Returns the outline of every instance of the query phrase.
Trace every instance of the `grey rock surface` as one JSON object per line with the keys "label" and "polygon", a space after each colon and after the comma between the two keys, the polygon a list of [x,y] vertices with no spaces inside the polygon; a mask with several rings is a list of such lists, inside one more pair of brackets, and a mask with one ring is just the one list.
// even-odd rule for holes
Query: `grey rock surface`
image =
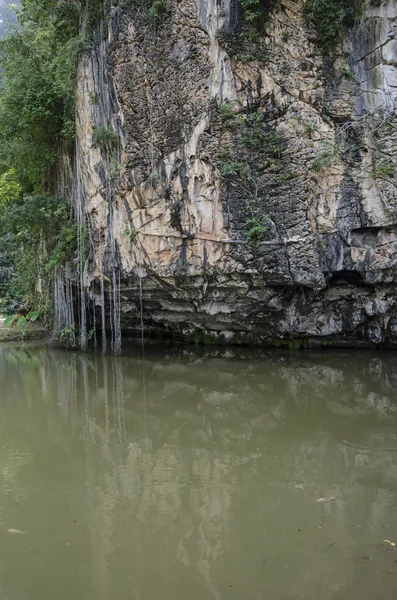
{"label": "grey rock surface", "polygon": [[[112,14],[108,40],[80,63],[78,98],[78,146],[81,157],[81,184],[93,239],[92,282],[98,291],[110,235],[116,245],[121,279],[121,319],[123,334],[139,330],[141,308],[146,331],[195,341],[241,343],[326,343],[349,346],[397,344],[396,267],[397,250],[396,105],[397,83],[397,2],[368,2],[359,24],[343,38],[333,60],[323,57],[303,13],[303,0],[276,0],[267,19],[266,34],[256,42],[256,52],[233,52],[233,40],[238,39],[240,16],[237,0],[185,0],[173,3],[172,17],[157,29],[150,25],[141,10],[117,10]],[[255,112],[267,137],[255,161],[240,135],[220,117],[220,108],[227,103],[238,121]],[[120,149],[112,154],[92,146],[93,128],[103,121],[112,125],[120,137]],[[252,165],[241,179],[223,175],[219,157],[226,150],[233,160]],[[265,225],[256,243],[248,243],[253,216]]]}

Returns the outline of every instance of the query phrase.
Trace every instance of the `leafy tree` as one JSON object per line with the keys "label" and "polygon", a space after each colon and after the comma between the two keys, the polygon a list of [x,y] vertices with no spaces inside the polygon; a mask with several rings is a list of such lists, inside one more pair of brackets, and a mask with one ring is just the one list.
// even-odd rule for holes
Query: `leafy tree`
{"label": "leafy tree", "polygon": [[[74,258],[76,253],[76,230],[67,201],[48,194],[54,186],[56,161],[61,149],[69,148],[69,152],[74,153],[75,96],[78,58],[87,45],[80,34],[82,15],[88,4],[88,0],[65,2],[57,0],[23,0],[17,12],[17,25],[0,43],[0,304],[8,311],[13,300],[34,298],[38,279],[48,288],[51,274],[55,268]],[[94,6],[97,0],[91,0],[90,5]]]}
{"label": "leafy tree", "polygon": [[11,204],[17,201],[21,194],[21,186],[18,181],[16,176],[15,169],[10,169],[2,174],[0,177],[0,206],[6,207]]}
{"label": "leafy tree", "polygon": [[23,0],[21,11],[17,15],[19,24],[13,33],[0,42],[0,61],[2,76],[0,95],[0,172],[13,168],[21,184],[28,192],[45,189],[51,176],[51,167],[55,162],[62,140],[71,141],[74,135],[76,68],[78,55],[84,45],[79,35],[79,13],[74,3],[61,3],[54,0]]}

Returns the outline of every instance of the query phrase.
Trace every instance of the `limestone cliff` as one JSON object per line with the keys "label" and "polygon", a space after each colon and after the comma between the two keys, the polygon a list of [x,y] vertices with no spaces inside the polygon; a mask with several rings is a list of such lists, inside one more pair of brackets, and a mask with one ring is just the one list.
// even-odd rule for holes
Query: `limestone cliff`
{"label": "limestone cliff", "polygon": [[[78,95],[78,178],[91,230],[92,246],[89,283],[99,312],[101,282],[110,297],[120,277],[120,305],[116,298],[113,311],[119,306],[122,333],[137,331],[142,313],[146,330],[187,339],[256,343],[298,339],[349,345],[397,343],[396,269],[397,233],[396,155],[397,1],[367,1],[360,22],[344,36],[332,59],[324,58],[311,28],[304,17],[304,0],[276,0],[264,3],[265,34],[246,46],[240,39],[241,9],[237,0],[173,0],[169,17],[158,27],[149,24],[143,7],[134,2],[113,10],[109,19],[109,35],[80,63]],[[119,136],[118,149],[93,144],[94,129],[101,125],[112,128]]]}

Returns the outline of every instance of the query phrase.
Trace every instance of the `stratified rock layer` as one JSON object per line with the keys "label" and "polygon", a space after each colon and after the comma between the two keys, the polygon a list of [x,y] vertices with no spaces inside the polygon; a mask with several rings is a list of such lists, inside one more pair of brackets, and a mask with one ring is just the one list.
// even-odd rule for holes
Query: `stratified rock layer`
{"label": "stratified rock layer", "polygon": [[[107,268],[106,250],[109,231],[117,247],[117,267],[121,273],[121,321],[124,334],[139,329],[142,309],[145,328],[154,332],[193,340],[257,343],[294,340],[352,345],[397,344],[396,270],[397,230],[397,201],[395,172],[397,121],[394,117],[397,80],[397,2],[368,2],[360,24],[342,41],[333,59],[323,58],[314,34],[303,17],[303,0],[275,1],[267,17],[266,34],[248,48],[238,48],[241,15],[236,0],[185,0],[173,2],[172,17],[157,29],[149,24],[142,8],[113,12],[108,41],[80,63],[78,99],[78,147],[81,155],[80,176],[94,244],[92,275],[98,291],[101,271]],[[225,103],[239,119],[254,111],[270,136],[280,145],[280,152],[262,156],[252,184],[259,190],[253,205],[252,185],[246,193],[242,183],[221,174],[220,153],[229,148],[246,159],[232,128],[219,115]],[[122,147],[118,155],[92,147],[93,126],[106,122],[119,132]],[[252,214],[267,224],[254,244],[248,242]]]}

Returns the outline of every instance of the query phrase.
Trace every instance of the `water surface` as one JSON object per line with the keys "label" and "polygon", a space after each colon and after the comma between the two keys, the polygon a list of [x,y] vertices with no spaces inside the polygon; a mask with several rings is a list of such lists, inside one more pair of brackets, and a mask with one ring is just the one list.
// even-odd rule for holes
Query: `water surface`
{"label": "water surface", "polygon": [[392,354],[342,352],[301,354],[218,351],[199,353],[184,349],[146,351],[144,359],[133,351],[117,358],[76,354],[31,347],[5,346],[0,347],[0,600],[173,600],[234,599],[243,600],[396,599],[397,591],[397,500],[397,358]]}

